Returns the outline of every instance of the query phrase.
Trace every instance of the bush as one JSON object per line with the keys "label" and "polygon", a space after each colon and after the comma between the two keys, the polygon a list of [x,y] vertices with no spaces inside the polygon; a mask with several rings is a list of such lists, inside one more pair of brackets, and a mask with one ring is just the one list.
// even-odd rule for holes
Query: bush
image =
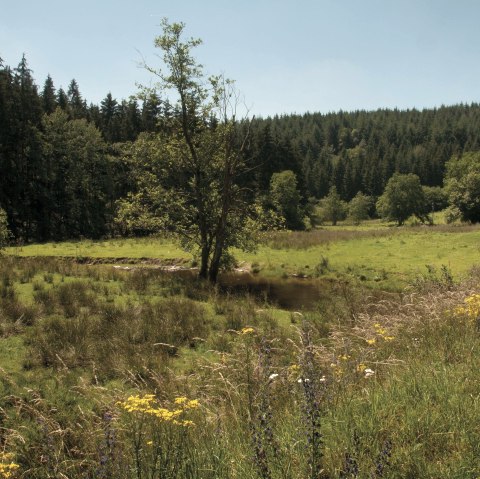
{"label": "bush", "polygon": [[4,248],[7,245],[10,238],[10,233],[8,227],[8,222],[6,213],[1,207],[0,209],[0,250]]}

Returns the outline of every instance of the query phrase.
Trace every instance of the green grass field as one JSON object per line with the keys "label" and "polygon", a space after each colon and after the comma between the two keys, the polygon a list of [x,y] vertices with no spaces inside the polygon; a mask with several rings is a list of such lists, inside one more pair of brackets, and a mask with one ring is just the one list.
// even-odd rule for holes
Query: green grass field
{"label": "green grass field", "polygon": [[[473,264],[480,263],[480,227],[448,227],[444,226],[428,227],[387,228],[375,226],[328,228],[311,232],[297,233],[279,232],[266,239],[254,253],[235,251],[235,256],[241,265],[254,266],[262,275],[276,277],[295,275],[305,276],[356,277],[377,288],[393,290],[401,288],[432,267],[438,270],[444,265],[457,280],[465,276]],[[171,239],[154,238],[108,240],[100,242],[85,241],[31,245],[7,249],[8,254],[30,257],[40,256],[63,256],[77,258],[110,258],[112,262],[126,258],[137,260],[141,258],[188,264],[193,258]]]}
{"label": "green grass field", "polygon": [[238,253],[238,259],[259,271],[258,276],[278,283],[291,274],[317,275],[324,288],[316,308],[286,311],[272,305],[266,296],[226,292],[186,277],[177,276],[152,268],[115,269],[113,264],[87,264],[63,258],[132,258],[141,263],[143,257],[189,265],[190,258],[171,240],[153,238],[36,245],[9,249],[0,262],[0,478],[113,478],[218,479],[473,478],[480,477],[480,383],[478,377],[480,341],[476,319],[480,312],[480,277],[478,273],[480,231],[477,227],[393,228],[365,225],[359,228],[346,226],[303,233],[276,232],[266,237],[255,253]]}

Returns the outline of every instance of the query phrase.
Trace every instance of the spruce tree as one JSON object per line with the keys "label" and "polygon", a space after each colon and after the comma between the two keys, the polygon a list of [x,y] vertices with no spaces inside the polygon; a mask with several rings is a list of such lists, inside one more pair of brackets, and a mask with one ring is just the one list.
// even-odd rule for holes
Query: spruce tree
{"label": "spruce tree", "polygon": [[41,95],[42,105],[44,113],[49,114],[53,113],[57,106],[57,101],[55,93],[55,90],[52,78],[48,75],[45,81],[43,90]]}

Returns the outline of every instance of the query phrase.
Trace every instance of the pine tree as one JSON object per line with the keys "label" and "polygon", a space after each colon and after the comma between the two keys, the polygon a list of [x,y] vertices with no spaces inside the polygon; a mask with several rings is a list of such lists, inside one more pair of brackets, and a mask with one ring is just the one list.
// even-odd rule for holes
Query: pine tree
{"label": "pine tree", "polygon": [[57,101],[55,93],[55,90],[52,78],[48,75],[45,81],[43,90],[41,96],[42,102],[42,106],[44,113],[49,114],[53,113],[57,106]]}
{"label": "pine tree", "polygon": [[101,101],[101,105],[100,109],[101,115],[101,130],[106,141],[110,142],[114,142],[119,141],[119,133],[120,125],[118,119],[119,109],[118,102],[113,98],[111,93],[109,92],[105,98],[105,99]]}
{"label": "pine tree", "polygon": [[71,119],[81,119],[87,117],[87,109],[86,102],[82,98],[79,88],[78,84],[75,79],[72,79],[67,92],[68,102],[70,109],[70,115]]}

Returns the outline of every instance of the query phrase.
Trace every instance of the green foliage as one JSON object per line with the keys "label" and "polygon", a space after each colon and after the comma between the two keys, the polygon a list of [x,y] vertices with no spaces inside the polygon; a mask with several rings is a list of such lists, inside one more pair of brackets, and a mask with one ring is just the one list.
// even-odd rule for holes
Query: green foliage
{"label": "green foliage", "polygon": [[377,202],[376,206],[378,214],[383,218],[394,221],[401,225],[411,216],[415,215],[420,221],[424,222],[428,219],[427,212],[427,207],[424,193],[418,176],[413,174],[406,174],[395,173],[390,179],[387,184],[384,192]]}
{"label": "green foliage", "polygon": [[480,153],[476,152],[467,152],[460,156],[454,156],[447,162],[446,166],[445,187],[448,193],[450,204],[458,210],[461,214],[461,218],[465,221],[475,222],[480,222]]}
{"label": "green foliage", "polygon": [[[242,150],[246,142],[237,135],[235,112],[230,110],[236,97],[232,82],[222,77],[205,77],[201,67],[192,56],[192,50],[202,42],[198,39],[183,40],[184,24],[179,23],[169,24],[165,18],[162,22],[163,34],[155,39],[155,45],[163,54],[163,69],[144,67],[159,79],[159,89],[171,89],[177,94],[176,115],[171,118],[167,125],[169,135],[161,134],[142,139],[132,147],[131,154],[136,182],[136,191],[120,202],[118,219],[125,230],[134,228],[149,231],[160,228],[173,231],[180,235],[184,247],[199,257],[200,263],[199,276],[215,282],[221,265],[232,247],[246,248],[252,245],[252,231],[246,229],[249,212],[244,193],[239,187],[237,178],[244,168]],[[150,163],[138,152],[148,150],[147,158],[155,160]]]}
{"label": "green foliage", "polygon": [[[0,63],[0,203],[7,213],[12,234],[16,239],[43,241],[68,237],[97,236],[113,233],[112,222],[114,201],[138,193],[126,154],[129,147],[119,143],[135,141],[141,132],[157,133],[171,145],[178,140],[179,119],[183,112],[178,103],[171,103],[162,90],[144,91],[137,98],[115,99],[110,93],[97,105],[88,106],[77,82],[73,79],[65,90],[55,90],[52,78],[48,76],[39,92],[24,56],[16,68]],[[236,177],[235,184],[249,201],[268,195],[271,174],[289,170],[297,177],[297,188],[303,198],[327,196],[330,187],[335,186],[341,198],[349,201],[360,191],[373,197],[380,196],[394,171],[417,174],[425,188],[429,212],[440,207],[444,200],[437,186],[442,184],[446,161],[465,152],[479,150],[480,106],[463,104],[429,110],[388,110],[291,115],[235,123],[235,133],[249,138],[240,156],[253,162]],[[64,216],[56,204],[70,193],[61,189],[72,186],[57,180],[79,161],[66,140],[45,144],[43,114],[52,115],[58,106],[69,120],[85,120],[101,132],[110,156],[103,155],[108,169],[108,181],[95,182],[96,176],[86,178],[79,190],[74,211]],[[202,88],[189,90],[193,95],[186,102],[188,114],[198,112],[197,121],[190,117],[188,128],[202,136],[207,128],[223,125],[217,108],[212,118],[208,112],[212,103],[218,102],[222,95],[205,95],[211,86],[194,61],[182,72],[193,81],[183,84],[190,89],[196,81]],[[468,173],[463,180],[451,181],[452,202],[463,211],[463,219],[477,222],[474,203],[479,180],[474,173]],[[148,215],[148,200],[139,197],[126,199],[134,205],[127,214],[128,204],[121,204],[126,214],[121,220],[130,231],[136,231],[133,222],[139,223],[138,233],[147,232],[159,227],[152,215]],[[169,89],[174,79],[165,67],[158,82]],[[172,38],[157,42],[160,50],[173,47]],[[185,59],[199,42],[186,42]],[[218,94],[222,89],[222,80],[218,78],[212,80]],[[96,193],[102,198],[100,202],[91,200]],[[82,225],[79,210],[87,216]],[[175,181],[186,181],[185,177],[179,174]],[[56,171],[60,163],[66,171]],[[170,33],[179,34],[176,26]],[[95,183],[91,188],[86,183],[91,181]],[[100,171],[106,166],[97,164]],[[428,192],[430,186],[438,190]],[[176,155],[182,154],[176,147]]]}
{"label": "green foliage", "polygon": [[341,198],[337,191],[337,187],[332,186],[329,191],[328,195],[320,201],[320,215],[323,221],[330,221],[334,227],[338,221],[345,219],[347,212],[347,205]]}
{"label": "green foliage", "polygon": [[369,219],[369,214],[373,206],[373,198],[369,196],[365,195],[361,192],[358,192],[354,198],[349,202],[348,207],[348,216],[352,221],[355,225],[359,225],[363,221]]}
{"label": "green foliage", "polygon": [[426,205],[427,209],[431,212],[434,212],[444,210],[448,205],[448,195],[445,189],[439,186],[421,186],[424,192]]}
{"label": "green foliage", "polygon": [[48,173],[53,192],[43,200],[48,207],[45,220],[49,236],[59,240],[74,236],[84,235],[90,237],[99,237],[106,232],[107,203],[111,193],[110,167],[106,153],[106,146],[95,126],[83,119],[69,120],[67,114],[58,108],[53,114],[43,117],[43,155],[50,168]]}
{"label": "green foliage", "polygon": [[270,182],[269,196],[274,208],[285,220],[285,224],[288,229],[296,230],[304,228],[302,210],[300,204],[300,193],[297,188],[297,179],[295,174],[289,170],[278,173],[273,173]]}
{"label": "green foliage", "polygon": [[10,238],[10,232],[8,226],[8,221],[6,212],[1,208],[0,209],[0,251],[7,245]]}

